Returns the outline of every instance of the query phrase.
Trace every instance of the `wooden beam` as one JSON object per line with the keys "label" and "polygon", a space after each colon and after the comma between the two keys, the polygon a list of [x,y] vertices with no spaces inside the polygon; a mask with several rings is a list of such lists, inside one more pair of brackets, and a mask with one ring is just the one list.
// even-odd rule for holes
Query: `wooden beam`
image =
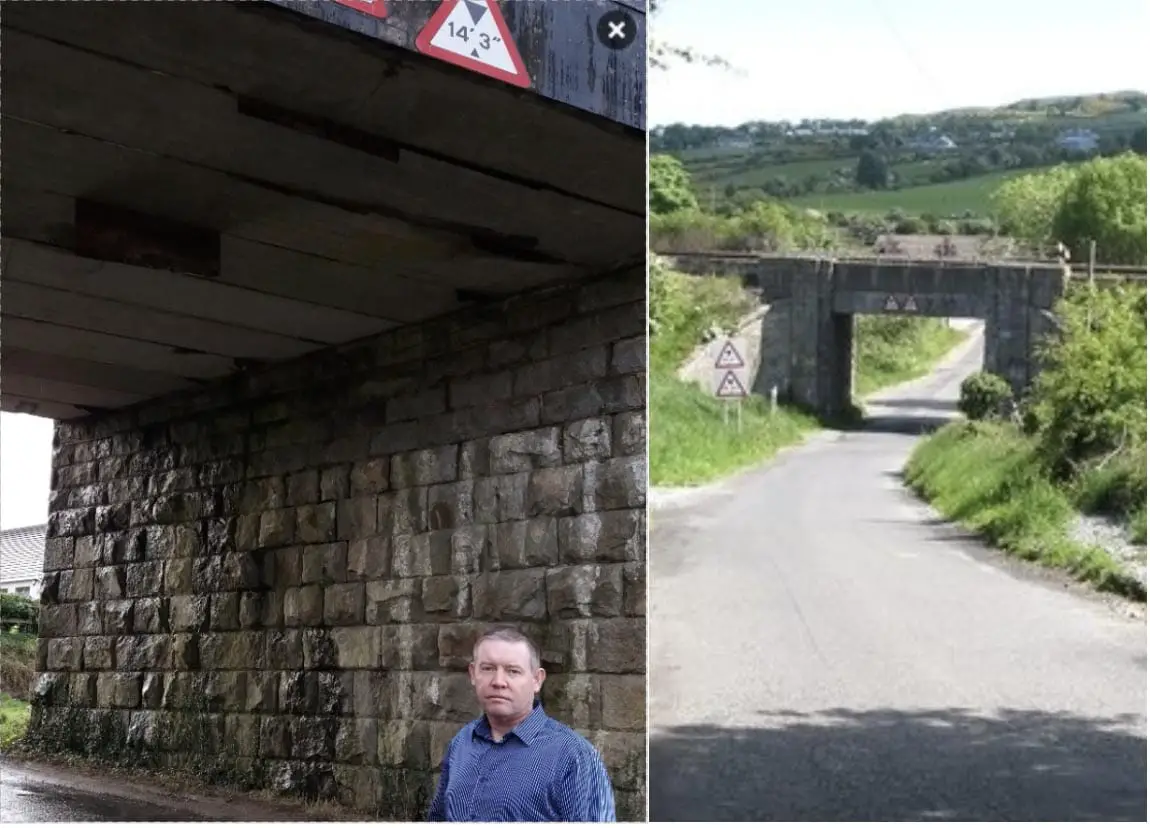
{"label": "wooden beam", "polygon": [[30,284],[152,309],[323,344],[336,344],[377,333],[395,326],[395,322],[345,310],[337,310],[204,279],[136,266],[103,262],[81,257],[61,249],[33,242],[4,239],[8,250],[5,262],[5,278],[7,282]]}
{"label": "wooden beam", "polygon": [[3,359],[5,378],[10,372],[16,375],[33,376],[40,379],[95,387],[128,394],[152,397],[191,386],[196,384],[171,375],[86,359],[39,353],[24,348],[5,345]]}
{"label": "wooden beam", "polygon": [[[13,31],[5,38],[5,118],[48,126],[199,169],[200,174],[221,176],[349,212],[394,219],[470,239],[484,250],[511,258],[530,256],[533,261],[561,260],[601,266],[607,262],[597,251],[614,243],[643,244],[642,218],[412,152],[371,153],[317,136],[314,127],[304,132],[277,122],[243,116],[234,95],[189,81],[144,71],[88,53]],[[609,258],[634,253],[614,249]]]}
{"label": "wooden beam", "polygon": [[70,404],[26,398],[3,392],[0,396],[0,410],[12,413],[24,414],[58,420],[69,420],[85,416],[87,412]]}
{"label": "wooden beam", "polygon": [[6,309],[0,318],[5,354],[9,347],[19,347],[40,353],[76,358],[86,358],[181,378],[211,379],[225,376],[233,370],[233,358],[215,354],[197,352],[139,339],[123,337],[74,328],[37,320],[14,317]]}
{"label": "wooden beam", "polygon": [[317,342],[233,326],[174,313],[170,313],[5,279],[0,287],[4,315],[47,322],[74,328],[192,349],[199,352],[258,359],[284,359],[301,355],[320,346]]}

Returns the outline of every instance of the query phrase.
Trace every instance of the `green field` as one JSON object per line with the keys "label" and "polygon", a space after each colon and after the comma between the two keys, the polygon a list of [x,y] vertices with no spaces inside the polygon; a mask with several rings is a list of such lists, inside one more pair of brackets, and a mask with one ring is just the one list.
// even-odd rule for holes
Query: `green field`
{"label": "green field", "polygon": [[796,182],[804,180],[809,177],[829,178],[837,171],[845,171],[852,176],[858,161],[854,158],[817,159],[777,164],[758,165],[744,157],[706,163],[691,163],[688,168],[697,187],[702,190],[712,187],[724,188],[730,184],[738,188],[762,187],[772,179],[780,177]]}
{"label": "green field", "polygon": [[811,195],[787,200],[793,205],[828,211],[886,214],[894,209],[910,214],[960,215],[969,212],[977,216],[989,216],[992,210],[991,195],[1004,182],[1012,178],[1040,170],[1023,170],[995,173],[957,181],[896,190]]}

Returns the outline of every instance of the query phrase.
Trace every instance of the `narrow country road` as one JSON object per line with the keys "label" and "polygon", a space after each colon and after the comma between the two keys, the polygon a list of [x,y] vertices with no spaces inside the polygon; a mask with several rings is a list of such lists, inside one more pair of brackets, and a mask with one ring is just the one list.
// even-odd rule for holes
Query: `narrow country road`
{"label": "narrow country road", "polygon": [[960,381],[980,364],[983,343],[978,335],[930,377],[878,396],[867,431],[824,435],[762,467],[703,490],[654,494],[650,547],[650,817],[654,820],[1146,820],[1146,627],[1101,601],[1015,566],[941,522],[902,488],[898,475],[923,425],[951,416]]}

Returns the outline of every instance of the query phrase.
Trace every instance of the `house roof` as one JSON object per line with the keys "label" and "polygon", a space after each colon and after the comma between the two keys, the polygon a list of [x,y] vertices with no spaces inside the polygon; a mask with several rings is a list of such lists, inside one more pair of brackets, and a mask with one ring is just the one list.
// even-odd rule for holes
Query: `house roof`
{"label": "house roof", "polygon": [[37,525],[0,531],[0,582],[31,580],[39,579],[43,572],[45,542],[47,524]]}

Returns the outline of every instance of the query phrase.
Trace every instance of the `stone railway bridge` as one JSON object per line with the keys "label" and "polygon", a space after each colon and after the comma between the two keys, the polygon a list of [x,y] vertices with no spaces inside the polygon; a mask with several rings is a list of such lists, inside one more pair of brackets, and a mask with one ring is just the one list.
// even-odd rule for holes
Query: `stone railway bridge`
{"label": "stone railway bridge", "polygon": [[[476,710],[464,670],[475,633],[493,620],[521,623],[543,644],[548,710],[587,734],[603,753],[616,784],[621,818],[643,818],[645,783],[645,26],[641,0],[512,3],[471,0],[464,12],[502,14],[527,76],[513,85],[419,52],[418,37],[441,2],[259,0],[241,3],[6,3],[2,22],[3,268],[0,289],[3,409],[57,419],[32,739],[49,750],[80,750],[206,770],[238,781],[340,800],[391,818],[422,818],[446,741]],[[630,47],[613,51],[594,38],[602,14],[622,10],[640,31]]]}
{"label": "stone railway bridge", "polygon": [[[826,416],[846,412],[852,401],[854,316],[861,314],[893,314],[986,320],[984,368],[1007,379],[1017,395],[1023,393],[1041,368],[1034,349],[1041,339],[1057,329],[1053,310],[1070,280],[1086,277],[1059,263],[924,261],[885,258],[849,259],[722,253],[666,253],[677,270],[698,275],[738,275],[770,308],[763,318],[761,360],[753,390],[767,396],[774,387],[782,397]],[[1119,267],[1111,279],[1145,281],[1145,271]]]}

